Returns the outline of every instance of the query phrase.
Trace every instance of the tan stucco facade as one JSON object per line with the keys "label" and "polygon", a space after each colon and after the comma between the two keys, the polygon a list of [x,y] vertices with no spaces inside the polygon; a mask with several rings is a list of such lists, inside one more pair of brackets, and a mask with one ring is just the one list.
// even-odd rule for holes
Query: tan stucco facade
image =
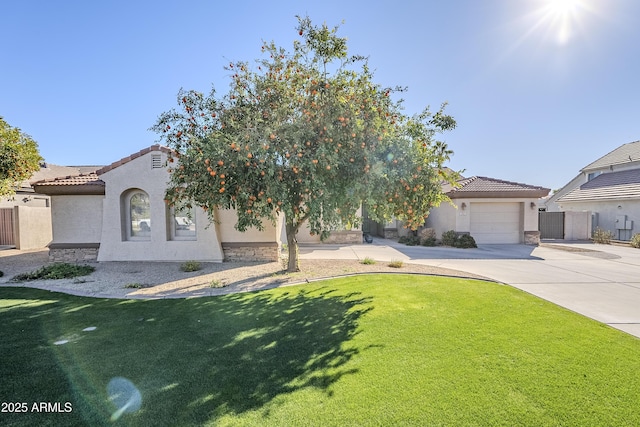
{"label": "tan stucco facade", "polygon": [[426,227],[433,228],[439,239],[445,231],[453,230],[459,233],[467,233],[472,235],[477,243],[483,244],[502,243],[528,243],[527,238],[530,234],[538,232],[538,218],[537,199],[509,198],[458,198],[453,200],[453,204],[443,202],[439,207],[432,210],[426,222]]}
{"label": "tan stucco facade", "polygon": [[172,214],[172,209],[165,201],[165,193],[170,177],[167,167],[167,147],[153,146],[99,170],[91,177],[59,180],[40,184],[41,189],[51,195],[53,218],[53,241],[50,247],[50,259],[56,261],[181,261],[192,260],[210,262],[221,262],[225,260],[247,260],[274,261],[278,259],[281,239],[281,218],[274,224],[264,221],[264,230],[250,229],[243,233],[235,230],[236,214],[233,210],[216,210],[214,223],[210,221],[206,212],[196,206],[190,216]]}

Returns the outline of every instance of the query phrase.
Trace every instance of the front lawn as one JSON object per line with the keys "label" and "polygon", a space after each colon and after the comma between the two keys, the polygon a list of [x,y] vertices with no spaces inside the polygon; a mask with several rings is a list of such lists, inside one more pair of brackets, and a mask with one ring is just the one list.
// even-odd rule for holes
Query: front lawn
{"label": "front lawn", "polygon": [[[640,426],[640,340],[509,287],[493,283],[461,279],[407,275],[365,275],[252,293],[183,300],[130,301],[83,298],[25,288],[0,288],[0,396],[2,425],[132,425],[136,426],[243,425],[335,425],[487,425]],[[125,410],[114,415],[118,408],[109,400],[108,385],[116,376],[130,380],[143,398],[139,411],[126,395],[113,398]],[[6,403],[26,403],[27,412],[15,413],[7,410],[24,407]]]}

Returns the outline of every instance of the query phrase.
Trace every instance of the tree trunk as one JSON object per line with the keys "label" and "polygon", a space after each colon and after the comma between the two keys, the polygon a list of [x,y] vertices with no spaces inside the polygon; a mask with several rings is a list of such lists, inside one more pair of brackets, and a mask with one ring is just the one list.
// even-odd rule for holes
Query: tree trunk
{"label": "tree trunk", "polygon": [[288,249],[288,257],[287,272],[296,272],[300,271],[299,269],[298,256],[298,245],[296,237],[298,227],[294,226],[292,222],[286,221],[286,233]]}

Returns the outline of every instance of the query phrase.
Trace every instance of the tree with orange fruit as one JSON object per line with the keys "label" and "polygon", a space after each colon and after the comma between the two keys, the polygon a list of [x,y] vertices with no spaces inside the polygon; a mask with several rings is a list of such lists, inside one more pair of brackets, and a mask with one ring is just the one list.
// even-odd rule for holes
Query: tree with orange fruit
{"label": "tree with orange fruit", "polygon": [[401,102],[391,100],[391,93],[403,90],[382,87],[375,83],[365,57],[347,55],[346,39],[337,35],[338,27],[314,26],[308,17],[298,17],[297,30],[302,39],[295,41],[291,52],[270,43],[262,43],[263,58],[252,65],[246,62],[232,62],[226,68],[231,74],[230,90],[220,98],[213,89],[207,97],[199,92],[181,90],[178,95],[179,109],[163,113],[153,128],[174,152],[171,180],[166,195],[169,204],[188,199],[205,209],[214,221],[216,208],[236,209],[237,213],[237,230],[244,231],[251,227],[262,229],[264,220],[274,221],[283,213],[289,254],[288,271],[298,271],[298,248],[296,235],[305,221],[312,232],[326,238],[330,232],[346,224],[355,226],[359,225],[358,210],[363,205],[372,219],[387,221],[393,217],[403,220],[412,230],[422,225],[431,208],[447,199],[440,189],[443,181],[455,182],[456,175],[443,166],[452,154],[445,144],[434,140],[435,134],[455,128],[455,121],[441,109],[435,114],[426,109],[420,114],[410,117],[402,113]]}
{"label": "tree with orange fruit", "polygon": [[10,196],[14,194],[17,186],[22,182],[30,178],[34,172],[38,171],[42,160],[38,150],[38,145],[31,137],[24,133],[18,128],[12,127],[0,116],[0,196]]}

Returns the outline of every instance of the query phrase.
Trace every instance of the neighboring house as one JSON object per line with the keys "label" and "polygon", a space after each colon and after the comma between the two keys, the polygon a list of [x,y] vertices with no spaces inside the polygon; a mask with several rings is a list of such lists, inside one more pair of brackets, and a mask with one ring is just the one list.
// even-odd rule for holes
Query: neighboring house
{"label": "neighboring house", "polygon": [[[453,204],[444,202],[438,207],[432,209],[426,222],[425,227],[434,229],[439,239],[445,231],[453,230],[460,234],[471,234],[478,244],[502,244],[513,243],[538,244],[540,240],[538,228],[538,200],[548,195],[550,189],[484,177],[475,176],[470,178],[464,178],[458,181],[459,185],[455,188],[448,184],[443,186],[443,190],[450,198]],[[386,238],[396,239],[409,233],[409,230],[403,228],[403,221],[396,220],[383,224],[367,219],[365,214],[363,228],[365,232]],[[301,228],[298,238],[299,243],[319,243],[318,236],[309,236],[308,229]]]}
{"label": "neighboring house", "polygon": [[226,260],[246,260],[275,261],[279,254],[281,225],[273,226],[268,220],[263,231],[251,229],[244,233],[235,230],[236,213],[229,210],[219,210],[215,212],[217,223],[210,223],[206,212],[199,208],[170,207],[164,202],[165,191],[170,178],[166,165],[170,148],[154,145],[89,174],[41,181],[34,184],[36,190],[51,197],[53,228],[53,241],[50,245],[50,259],[54,261],[176,261],[193,260],[215,262]]}
{"label": "neighboring house", "polygon": [[457,188],[447,185],[442,188],[452,201],[454,206],[446,202],[431,211],[426,223],[426,227],[433,228],[439,238],[444,231],[453,230],[461,234],[469,234],[480,244],[497,244],[516,243],[539,244],[538,217],[538,199],[547,195],[550,190],[546,188],[485,177],[475,176],[470,178],[461,179]]}
{"label": "neighboring house", "polygon": [[50,202],[49,196],[36,192],[31,184],[41,180],[72,175],[76,175],[96,170],[100,166],[59,166],[42,162],[38,171],[34,173],[30,179],[23,182],[16,188],[16,193],[11,197],[0,198],[0,245],[14,247],[23,250],[42,248],[46,247],[51,241],[52,237]]}
{"label": "neighboring house", "polygon": [[590,222],[593,229],[597,227],[614,232],[614,238],[621,240],[629,240],[636,233],[640,232],[640,164],[640,141],[636,141],[621,146],[583,168],[578,175],[561,189],[548,199],[546,206],[547,212],[590,212]]}

